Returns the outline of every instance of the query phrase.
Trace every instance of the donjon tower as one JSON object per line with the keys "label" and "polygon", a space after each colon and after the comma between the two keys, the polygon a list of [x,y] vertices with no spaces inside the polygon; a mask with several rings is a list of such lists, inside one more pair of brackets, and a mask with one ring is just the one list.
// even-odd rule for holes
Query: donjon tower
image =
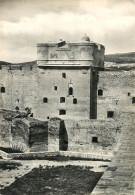
{"label": "donjon tower", "polygon": [[37,106],[36,117],[42,120],[48,119],[52,117],[59,117],[64,119],[68,118],[75,119],[91,119],[96,118],[97,113],[96,104],[96,96],[97,92],[96,88],[97,76],[97,72],[104,69],[104,55],[105,49],[103,45],[91,42],[89,37],[85,34],[80,41],[76,42],[68,42],[61,40],[59,42],[37,43],[37,53],[38,57],[37,62],[37,66],[39,69],[38,74],[38,83],[39,83],[37,91],[38,95],[37,102],[38,108]]}

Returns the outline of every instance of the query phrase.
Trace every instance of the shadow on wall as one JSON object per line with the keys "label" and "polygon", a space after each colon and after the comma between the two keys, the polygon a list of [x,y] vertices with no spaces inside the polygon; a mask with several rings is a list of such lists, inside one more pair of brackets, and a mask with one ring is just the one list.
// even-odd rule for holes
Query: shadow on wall
{"label": "shadow on wall", "polygon": [[68,150],[68,136],[64,121],[62,120],[60,123],[59,138],[59,150],[66,151]]}
{"label": "shadow on wall", "polygon": [[31,152],[40,151],[47,151],[48,149],[48,122],[46,121],[42,121],[34,120],[36,121],[32,120],[34,121],[30,122],[30,125],[29,130],[30,128],[29,137],[29,142],[30,150]]}
{"label": "shadow on wall", "polygon": [[90,94],[90,119],[97,119],[97,89],[98,91],[97,87],[99,80],[99,71],[96,71],[92,70],[91,73],[91,79]]}

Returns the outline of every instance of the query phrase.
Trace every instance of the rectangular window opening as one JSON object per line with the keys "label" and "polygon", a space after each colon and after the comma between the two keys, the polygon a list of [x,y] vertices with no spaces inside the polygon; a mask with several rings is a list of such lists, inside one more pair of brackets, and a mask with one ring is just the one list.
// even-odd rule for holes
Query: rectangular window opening
{"label": "rectangular window opening", "polygon": [[77,104],[77,98],[74,98],[73,100],[73,104]]}
{"label": "rectangular window opening", "polygon": [[112,111],[108,111],[107,114],[107,118],[113,118],[114,114],[114,112]]}
{"label": "rectangular window opening", "polygon": [[5,87],[1,87],[1,93],[5,93]]}
{"label": "rectangular window opening", "polygon": [[60,103],[64,103],[65,101],[65,97],[60,97]]}
{"label": "rectangular window opening", "polygon": [[66,78],[66,73],[62,73],[62,77],[65,78]]}
{"label": "rectangular window opening", "polygon": [[128,96],[130,96],[130,92],[129,91]]}
{"label": "rectangular window opening", "polygon": [[54,86],[54,90],[57,90],[57,86]]}
{"label": "rectangular window opening", "polygon": [[92,142],[94,143],[98,143],[98,137],[92,137]]}
{"label": "rectangular window opening", "polygon": [[132,103],[135,103],[135,97],[132,98]]}
{"label": "rectangular window opening", "polygon": [[59,115],[66,115],[66,110],[59,110]]}
{"label": "rectangular window opening", "polygon": [[98,91],[98,96],[103,96],[103,91],[104,90],[100,89]]}
{"label": "rectangular window opening", "polygon": [[44,97],[43,100],[44,103],[48,103],[48,98],[46,97]]}

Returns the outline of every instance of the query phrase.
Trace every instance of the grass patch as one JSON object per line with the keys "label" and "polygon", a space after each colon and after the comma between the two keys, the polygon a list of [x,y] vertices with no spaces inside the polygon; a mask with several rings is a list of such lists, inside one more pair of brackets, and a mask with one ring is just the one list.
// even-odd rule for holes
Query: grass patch
{"label": "grass patch", "polygon": [[75,160],[79,160],[82,161],[80,160],[91,161],[100,161],[107,162],[111,162],[111,160],[107,160],[106,158],[106,160],[102,159],[91,158],[75,157],[57,155],[53,156],[49,155],[51,156],[40,156],[37,154],[38,155],[29,154],[25,154],[27,155],[22,156],[24,155],[20,156],[18,155],[19,156],[14,156],[13,159],[18,160],[43,160],[58,161],[62,161],[60,162],[65,161]]}
{"label": "grass patch", "polygon": [[0,169],[4,170],[8,170],[17,169],[20,165],[21,167],[21,163],[8,161],[0,161]]}
{"label": "grass patch", "polygon": [[35,168],[30,172],[22,177],[17,179],[16,181],[9,186],[4,189],[0,190],[1,194],[8,195],[19,195],[23,194],[28,195],[45,195],[43,194],[50,195],[82,195],[91,193],[95,186],[99,180],[103,173],[98,173],[91,171],[89,167],[85,167],[73,166],[69,165],[64,167],[63,166],[57,167],[49,167],[43,168],[40,164],[39,168]]}

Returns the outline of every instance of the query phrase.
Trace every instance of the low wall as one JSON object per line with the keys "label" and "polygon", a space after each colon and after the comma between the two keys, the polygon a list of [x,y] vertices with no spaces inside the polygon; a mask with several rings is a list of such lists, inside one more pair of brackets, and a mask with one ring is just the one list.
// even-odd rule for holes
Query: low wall
{"label": "low wall", "polygon": [[103,155],[110,155],[117,151],[119,147],[121,142],[122,136],[126,129],[128,129],[130,124],[132,124],[131,119],[131,113],[127,112],[128,113],[121,113],[121,117],[116,120],[112,119],[106,121],[93,119],[87,120],[68,120],[70,119],[63,120],[59,118],[52,118],[47,121],[40,121],[33,118],[15,118],[11,120],[3,118],[1,114],[2,122],[0,125],[1,129],[0,136],[1,141],[5,144],[1,144],[1,147],[10,147],[16,150],[19,150],[25,152],[33,152],[50,151],[54,152],[55,151],[66,151],[88,153],[94,154],[95,153]]}
{"label": "low wall", "polygon": [[106,154],[112,152],[112,153],[118,150],[120,142],[122,131],[124,131],[123,125],[121,121],[117,121],[113,120],[108,121],[92,120],[94,119],[90,120],[65,120],[65,126],[67,130],[68,138],[68,151],[72,151],[87,152],[91,153],[96,152]]}

